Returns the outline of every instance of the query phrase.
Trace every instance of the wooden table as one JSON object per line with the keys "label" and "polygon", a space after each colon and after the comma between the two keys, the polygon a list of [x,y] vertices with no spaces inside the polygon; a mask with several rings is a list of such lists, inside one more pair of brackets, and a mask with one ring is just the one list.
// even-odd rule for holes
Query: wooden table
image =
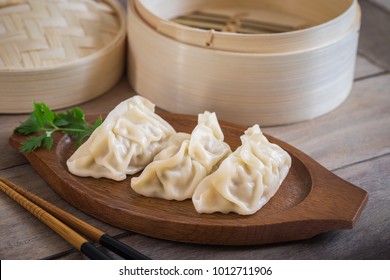
{"label": "wooden table", "polygon": [[[180,243],[156,239],[125,231],[101,222],[79,211],[60,198],[37,174],[25,158],[8,145],[8,138],[19,122],[26,119],[28,115],[0,115],[0,175],[22,186],[114,236],[154,259],[390,259],[390,68],[390,0],[366,0],[361,2],[363,18],[354,85],[350,96],[340,107],[326,115],[313,120],[291,125],[264,128],[265,132],[289,143],[306,153],[339,176],[369,192],[369,200],[360,218],[352,230],[343,230],[325,233],[308,240],[262,246],[233,247],[223,246],[206,246]],[[84,257],[48,228],[4,194],[0,192],[0,259],[84,259]],[[104,95],[90,102],[79,106],[88,113],[99,113],[108,112],[114,108],[117,103],[135,94],[124,77],[115,87]]]}

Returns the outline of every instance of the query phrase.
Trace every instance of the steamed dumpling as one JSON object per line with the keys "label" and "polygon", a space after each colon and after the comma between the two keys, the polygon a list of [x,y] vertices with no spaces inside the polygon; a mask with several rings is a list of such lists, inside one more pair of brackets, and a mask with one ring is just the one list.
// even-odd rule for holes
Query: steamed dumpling
{"label": "steamed dumpling", "polygon": [[217,167],[218,163],[228,155],[231,151],[230,146],[224,142],[224,136],[218,121],[215,113],[206,112],[198,115],[198,124],[192,132],[191,136],[191,140],[189,143],[188,152],[192,159],[202,164],[206,169],[207,173],[211,173],[212,169]]}
{"label": "steamed dumpling", "polygon": [[188,150],[190,140],[190,134],[183,133],[179,133],[169,138],[168,147],[155,157],[152,163],[147,166],[139,177],[133,177],[131,180],[131,186],[134,191],[145,196],[163,198],[169,200],[183,200],[192,197],[194,189],[201,180],[207,175],[205,167],[198,162],[191,159]]}
{"label": "steamed dumpling", "polygon": [[218,165],[227,155],[231,153],[230,147],[223,141],[224,137],[216,117],[215,113],[206,112],[198,116],[198,124],[191,134],[179,133],[171,137],[166,148],[160,152],[148,166],[143,171],[139,177],[133,177],[131,181],[131,186],[135,192],[148,197],[156,197],[171,200],[184,200],[192,197],[194,191],[199,182],[210,173],[214,166]]}
{"label": "steamed dumpling", "polygon": [[97,128],[86,142],[76,150],[74,154],[67,160],[67,165],[70,172],[75,175],[84,177],[88,176],[98,178],[104,177],[118,181],[125,179],[127,174],[135,174],[141,170],[152,161],[154,156],[162,150],[166,145],[169,137],[177,132],[164,120],[154,112],[155,105],[148,100],[140,96],[134,96],[116,106],[108,115],[102,124]]}
{"label": "steamed dumpling", "polygon": [[234,152],[226,158],[215,172],[203,179],[197,187],[192,198],[196,211],[200,213],[211,213],[218,212],[225,213],[234,212],[243,215],[248,215],[253,214],[263,207],[272,197],[277,191],[288,173],[291,163],[291,158],[289,154],[277,145],[270,143],[262,133],[259,126],[255,125],[247,130],[241,138],[242,145]]}

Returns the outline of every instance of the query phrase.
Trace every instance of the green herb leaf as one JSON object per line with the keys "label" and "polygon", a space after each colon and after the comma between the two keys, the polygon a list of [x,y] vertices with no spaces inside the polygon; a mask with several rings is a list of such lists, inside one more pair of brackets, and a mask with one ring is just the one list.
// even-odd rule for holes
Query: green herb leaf
{"label": "green herb leaf", "polygon": [[51,150],[52,147],[54,143],[54,141],[52,137],[48,137],[46,136],[43,140],[43,144],[44,148],[48,149],[46,150]]}
{"label": "green herb leaf", "polygon": [[99,116],[95,122],[92,127],[92,132],[103,123],[103,120],[101,116]]}
{"label": "green herb leaf", "polygon": [[67,126],[76,127],[84,127],[87,123],[85,119],[84,114],[82,110],[76,107],[71,110],[69,110],[64,113],[59,114],[59,119],[57,120],[62,122],[62,125],[60,122],[59,126],[69,127]]}
{"label": "green herb leaf", "polygon": [[98,118],[93,125],[92,125],[85,120],[84,112],[79,108],[74,108],[63,113],[55,114],[48,106],[43,103],[34,103],[34,110],[28,119],[20,124],[14,131],[26,135],[42,133],[37,136],[30,136],[26,141],[22,143],[20,151],[25,152],[31,152],[43,146],[45,148],[49,150],[53,147],[54,143],[52,136],[53,133],[58,131],[71,136],[77,143],[80,146],[86,137],[90,136],[97,127],[101,125],[102,121],[101,117]]}
{"label": "green herb leaf", "polygon": [[14,131],[22,134],[27,135],[34,133],[35,133],[41,130],[41,128],[38,123],[34,115],[32,114],[29,119],[28,119],[20,124]]}
{"label": "green herb leaf", "polygon": [[20,151],[29,153],[33,151],[42,146],[42,143],[46,137],[43,133],[43,135],[37,136],[33,136],[29,137],[24,143],[23,141]]}
{"label": "green herb leaf", "polygon": [[34,101],[34,109],[33,114],[35,117],[37,121],[37,123],[40,127],[51,126],[54,124],[54,121],[56,117],[56,114],[51,110],[43,103],[35,103]]}
{"label": "green herb leaf", "polygon": [[69,125],[71,123],[65,119],[56,119],[54,123],[56,126],[61,127],[65,127]]}

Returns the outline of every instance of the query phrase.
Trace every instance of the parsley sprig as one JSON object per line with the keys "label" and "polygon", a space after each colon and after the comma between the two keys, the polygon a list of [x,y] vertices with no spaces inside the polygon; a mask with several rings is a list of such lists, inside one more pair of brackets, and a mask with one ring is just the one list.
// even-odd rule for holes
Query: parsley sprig
{"label": "parsley sprig", "polygon": [[88,123],[85,118],[84,113],[80,108],[74,108],[58,114],[52,111],[48,106],[43,103],[34,103],[34,109],[29,118],[18,126],[15,130],[17,132],[26,135],[35,134],[35,135],[28,137],[26,141],[21,144],[20,151],[29,153],[43,146],[43,147],[49,150],[53,147],[54,141],[52,134],[57,131],[59,131],[72,137],[76,141],[78,146],[80,146],[85,138],[91,135],[94,130],[102,123],[102,118],[100,117],[92,124]]}

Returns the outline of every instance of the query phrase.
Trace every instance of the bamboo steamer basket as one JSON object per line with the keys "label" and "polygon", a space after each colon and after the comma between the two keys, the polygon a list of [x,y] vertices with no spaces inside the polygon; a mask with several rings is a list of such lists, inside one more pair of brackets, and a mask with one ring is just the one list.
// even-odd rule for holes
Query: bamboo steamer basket
{"label": "bamboo steamer basket", "polygon": [[[281,0],[235,1],[223,0],[205,1],[193,0],[189,1],[167,0],[130,0],[128,4],[128,41],[129,45],[128,66],[128,76],[131,85],[138,93],[145,96],[164,109],[174,112],[196,114],[205,110],[215,111],[220,119],[246,125],[258,123],[264,126],[287,124],[311,119],[322,115],[336,108],[348,97],[352,86],[361,16],[360,8],[356,0]],[[247,10],[253,11],[261,8],[295,19],[303,29],[273,34],[242,34],[205,30],[183,26],[174,22],[173,18],[198,10],[236,10],[240,13]]]}
{"label": "bamboo steamer basket", "polygon": [[0,3],[0,113],[24,113],[31,112],[33,108],[33,101],[44,102],[53,109],[59,109],[75,105],[92,99],[104,93],[117,83],[122,76],[125,67],[126,21],[124,12],[119,4],[114,0],[95,1],[91,0],[7,0]]}
{"label": "bamboo steamer basket", "polygon": [[[333,38],[342,37],[355,21],[357,2],[352,0],[286,0],[246,0],[242,1],[230,0],[193,0],[189,1],[171,0],[134,0],[135,7],[142,19],[159,32],[181,42],[199,46],[205,46],[215,49],[231,51],[262,53],[289,52],[315,47],[324,42],[322,37],[332,34]],[[285,25],[296,32],[284,32],[276,34],[243,34],[231,32],[215,32],[198,28],[192,28],[169,20],[184,14],[190,13],[195,10],[200,11],[216,12],[231,17],[237,16],[250,19],[263,18],[271,23]]]}

